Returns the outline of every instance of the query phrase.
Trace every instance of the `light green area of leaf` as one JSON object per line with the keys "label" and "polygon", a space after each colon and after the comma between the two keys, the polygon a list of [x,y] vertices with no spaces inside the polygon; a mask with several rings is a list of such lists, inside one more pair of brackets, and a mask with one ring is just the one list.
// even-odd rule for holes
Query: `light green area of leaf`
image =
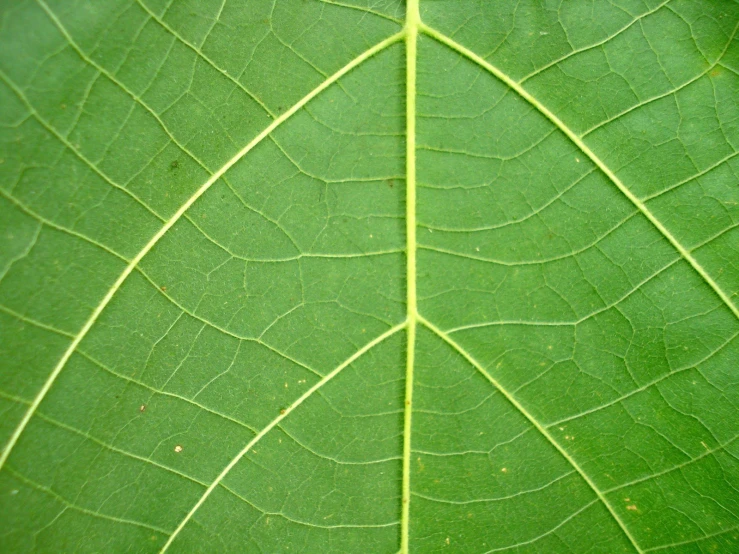
{"label": "light green area of leaf", "polygon": [[0,552],[300,552],[731,553],[739,551],[739,3],[728,0],[595,0],[587,1],[370,0],[5,0],[0,6],[0,443]]}

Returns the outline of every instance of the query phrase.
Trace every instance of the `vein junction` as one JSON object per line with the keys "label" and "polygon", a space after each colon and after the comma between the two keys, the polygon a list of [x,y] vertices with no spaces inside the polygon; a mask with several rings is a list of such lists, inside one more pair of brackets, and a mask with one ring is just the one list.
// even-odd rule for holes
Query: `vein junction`
{"label": "vein junction", "polygon": [[39,393],[29,407],[0,458],[0,468],[5,464],[19,438],[71,356],[126,280],[142,260],[174,225],[206,191],[236,163],[280,125],[345,74],[392,44],[404,40],[406,47],[406,251],[407,318],[404,322],[391,328],[368,343],[318,382],[258,433],[230,462],[210,485],[170,536],[162,551],[166,551],[197,511],[230,471],[254,445],[302,403],[362,355],[394,334],[404,330],[407,338],[402,476],[401,552],[406,553],[410,551],[412,419],[413,385],[417,323],[422,324],[451,346],[483,375],[550,442],[584,480],[608,510],[638,552],[642,551],[624,523],[604,495],[570,455],[512,394],[507,391],[490,375],[486,369],[446,333],[418,313],[416,283],[417,276],[416,261],[417,242],[416,235],[416,73],[418,32],[422,32],[478,63],[504,82],[538,109],[572,140],[617,186],[660,231],[711,287],[738,318],[738,309],[698,263],[644,206],[573,132],[519,85],[477,55],[421,22],[418,7],[418,0],[408,0],[405,26],[403,31],[386,39],[356,58],[317,87],[265,129],[205,182],[195,194],[184,203],[130,262],[73,340]]}

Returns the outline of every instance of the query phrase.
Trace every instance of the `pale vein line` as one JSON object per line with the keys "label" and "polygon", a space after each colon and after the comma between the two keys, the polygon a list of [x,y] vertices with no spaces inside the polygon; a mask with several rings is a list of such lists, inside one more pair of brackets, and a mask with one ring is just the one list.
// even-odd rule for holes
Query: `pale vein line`
{"label": "pale vein line", "polygon": [[96,247],[119,260],[125,263],[129,263],[129,259],[94,239],[87,236],[72,229],[58,224],[46,218],[23,203],[17,198],[0,189],[0,196],[12,203],[21,211],[33,218],[43,226],[79,239],[91,245]]}
{"label": "pale vein line", "polygon": [[739,336],[739,330],[714,350],[701,359],[682,367],[672,370],[665,374],[648,382],[641,386],[608,402],[578,413],[547,424],[546,427],[553,427],[588,415],[605,409],[609,407],[622,402],[627,399],[644,391],[659,383],[676,375],[696,368],[719,353],[726,346]]}
{"label": "pale vein line", "polygon": [[51,425],[77,435],[105,449],[123,456],[129,458],[146,463],[192,482],[206,488],[207,484],[200,480],[184,473],[176,469],[169,467],[154,460],[119,448],[113,445],[96,438],[89,433],[66,424],[51,417],[39,412],[38,417]]}
{"label": "pale vein line", "polygon": [[7,471],[14,477],[25,484],[52,497],[62,504],[67,508],[71,509],[90,516],[119,523],[144,528],[164,535],[168,534],[166,530],[140,522],[108,515],[81,507],[67,500],[49,488],[39,484],[24,476],[15,470],[7,467]]}
{"label": "pale vein line", "polygon": [[416,89],[417,63],[417,39],[420,22],[419,0],[407,0],[405,36],[406,52],[406,250],[407,264],[406,268],[407,308],[408,325],[407,331],[404,414],[401,497],[401,529],[400,554],[409,554],[410,505],[411,501],[411,454],[413,378],[414,374],[417,317],[416,262],[417,243],[416,236]]}
{"label": "pale vein line", "polygon": [[[206,412],[236,424],[244,428],[253,433],[257,433],[255,429],[246,423],[228,415],[215,410],[197,401],[178,394],[162,390],[137,379],[115,371],[91,355],[81,350],[77,350],[77,354],[83,357],[102,370],[129,383],[136,385],[152,393],[176,399],[192,405]],[[23,402],[30,405],[32,402],[25,401]]]}
{"label": "pale vein line", "polygon": [[633,194],[613,172],[584,142],[581,137],[576,134],[538,100],[525,90],[522,86],[500,70],[472,51],[457,43],[445,35],[421,23],[419,29],[429,36],[469,59],[488,71],[502,82],[508,86],[561,130],[614,184],[671,244],[694,269],[726,305],[739,320],[739,306],[735,305],[727,294],[718,285],[685,247],[680,244],[677,240],[637,196]]}
{"label": "pale vein line", "polygon": [[244,92],[272,117],[276,117],[272,112],[255,94],[251,92],[242,84],[232,76],[225,70],[219,67],[199,49],[184,38],[161,18],[157,15],[141,0],[136,0],[137,4],[155,21],[177,39],[187,46],[214,69],[226,77]]}
{"label": "pale vein line", "polygon": [[160,553],[166,552],[178,535],[200,507],[231,470],[255,444],[314,393],[337,375],[346,367],[350,365],[364,354],[397,332],[407,327],[408,322],[404,321],[375,338],[339,365],[322,379],[317,382],[258,433],[229,463],[216,478],[170,536]]}
{"label": "pale vein line", "polygon": [[43,329],[68,338],[73,338],[75,335],[31,318],[12,309],[0,304],[0,311],[9,315],[24,323]]}
{"label": "pale vein line", "polygon": [[696,538],[664,545],[645,549],[645,552],[652,552],[662,550],[669,548],[677,547],[699,542],[705,540],[728,533],[739,530],[739,526],[734,526],[734,527],[709,534]]}
{"label": "pale vein line", "polygon": [[342,524],[328,525],[315,523],[297,519],[282,512],[271,512],[258,506],[229,487],[221,483],[220,486],[235,497],[242,501],[263,514],[263,516],[278,517],[295,524],[316,529],[359,529],[370,528],[368,529],[393,527],[398,525],[398,522],[394,522],[375,524]]}
{"label": "pale vein line", "polygon": [[169,139],[185,154],[186,154],[207,172],[211,170],[178,140],[165,124],[160,115],[151,108],[136,94],[116,78],[115,75],[96,62],[84,51],[79,46],[56,15],[43,0],[36,0],[37,4],[41,7],[59,31],[79,57],[102,74],[129,96],[152,116],[157,122]]}
{"label": "pale vein line", "polygon": [[465,505],[485,503],[492,503],[509,500],[525,495],[543,491],[566,478],[576,472],[573,470],[558,476],[554,479],[538,487],[516,492],[508,495],[489,498],[482,498],[462,501],[456,500],[442,499],[414,492],[412,495],[433,502],[454,505]]}
{"label": "pale vein line", "polygon": [[[637,214],[639,210],[635,210],[616,223],[601,236],[597,236],[594,240],[574,250],[571,250],[566,253],[539,259],[526,259],[519,261],[510,261],[502,259],[490,258],[475,254],[460,252],[430,245],[423,244],[418,247],[422,249],[483,262],[510,267],[516,267],[530,265],[540,265],[574,257],[591,249],[621,228]],[[568,246],[572,247],[568,241]]]}
{"label": "pale vein line", "polygon": [[739,151],[735,151],[714,163],[710,166],[691,176],[684,179],[683,180],[668,187],[643,198],[644,203],[656,198],[681,186],[697,179],[707,174],[739,155]]}
{"label": "pale vein line", "polygon": [[601,46],[614,39],[645,18],[659,10],[672,0],[665,0],[654,8],[641,14],[611,35],[602,40],[584,47],[574,50],[564,55],[557,59],[552,61],[522,78],[518,83],[522,83],[529,79],[566,60],[575,55]]}
{"label": "pale vein line", "polygon": [[399,460],[400,456],[395,456],[379,459],[355,461],[341,460],[338,455],[334,456],[318,452],[300,440],[292,434],[283,426],[278,426],[278,429],[297,445],[312,455],[318,458],[323,459],[338,465],[358,465],[363,466],[375,464],[381,464]]}
{"label": "pale vein line", "polygon": [[563,327],[572,326],[577,326],[604,312],[608,311],[622,303],[643,287],[677,263],[681,258],[677,257],[639,282],[634,285],[618,298],[607,304],[575,320],[547,321],[507,320],[475,323],[463,325],[448,329],[446,332],[450,334],[460,331],[495,326],[559,326]]}
{"label": "pale vein line", "polygon": [[419,314],[418,320],[448,344],[483,375],[540,433],[565,459],[578,473],[597,496],[600,501],[609,512],[637,552],[641,554],[643,552],[622,519],[608,501],[605,495],[570,455],[538,421],[534,416],[529,413],[521,403],[513,396],[493,377],[484,369],[482,365],[446,333],[427,320]]}
{"label": "pale vein line", "polygon": [[597,501],[595,498],[594,500],[588,503],[570,515],[559,523],[554,527],[538,536],[527,541],[507,546],[486,551],[486,554],[494,552],[500,552],[527,545],[532,544],[553,533],[580,514],[585,511]]}
{"label": "pale vein line", "polygon": [[114,188],[120,190],[139,204],[161,222],[165,219],[157,213],[135,194],[124,186],[120,185],[115,182],[99,169],[97,165],[90,160],[71,143],[68,139],[59,132],[47,121],[42,117],[22,91],[4,72],[0,71],[0,77],[21,101],[32,116],[51,134],[95,173]]}
{"label": "pale vein line", "polygon": [[1,470],[22,433],[74,351],[89,331],[109,302],[138,264],[152,249],[167,232],[206,191],[235,164],[281,124],[307,104],[311,100],[347,73],[368,59],[405,36],[402,32],[387,38],[354,59],[310,92],[267,127],[206,181],[180,208],[151,239],[123,271],[66,350],[10,438],[0,458],[0,468]]}
{"label": "pale vein line", "polygon": [[[580,176],[573,182],[560,191],[540,206],[532,209],[526,215],[508,220],[501,223],[475,227],[464,228],[454,227],[444,227],[421,224],[422,227],[428,228],[437,231],[453,233],[469,233],[496,230],[507,227],[516,225],[532,218],[543,212],[547,208],[563,197],[567,193],[594,172],[596,168],[592,168]],[[486,187],[491,185],[485,184]]]}
{"label": "pale vein line", "polygon": [[374,15],[379,17],[399,24],[402,23],[402,20],[395,18],[391,16],[375,10],[337,1],[335,0],[317,0],[320,2],[326,4],[350,9],[359,11],[368,14]]}
{"label": "pale vein line", "polygon": [[663,470],[616,486],[609,489],[604,492],[609,494],[615,491],[638,484],[643,482],[652,480],[675,471],[678,471],[694,463],[725,449],[739,438],[739,434],[731,439],[712,448],[707,450],[694,458],[690,458],[684,462]]}
{"label": "pale vein line", "polygon": [[638,103],[591,127],[582,133],[583,138],[597,130],[642,107],[668,96],[674,95],[698,80],[710,72],[715,67],[719,65],[724,66],[720,62],[723,57],[726,53],[731,45],[734,37],[739,29],[739,23],[735,27],[725,47],[714,62],[702,72],[680,85],[663,93],[658,94]]}

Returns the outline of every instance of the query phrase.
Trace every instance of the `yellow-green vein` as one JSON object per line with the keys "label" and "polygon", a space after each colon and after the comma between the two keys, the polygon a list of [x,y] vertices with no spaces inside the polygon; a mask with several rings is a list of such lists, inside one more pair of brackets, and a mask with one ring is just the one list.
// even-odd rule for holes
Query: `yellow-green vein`
{"label": "yellow-green vein", "polygon": [[210,485],[170,536],[160,552],[165,553],[195,513],[236,464],[252,449],[254,445],[306,400],[348,366],[374,347],[407,326],[405,320],[374,339],[348,358],[311,387],[265,427],[235,456]]}
{"label": "yellow-green vein", "polygon": [[522,86],[496,67],[480,56],[438,31],[420,22],[419,29],[427,35],[454,50],[482,67],[508,86],[554,124],[558,128],[608,177],[621,192],[671,244],[694,269],[739,320],[739,306],[733,303],[728,294],[722,290],[714,280],[692,255],[691,251],[684,247],[655,216],[642,200],[637,197],[615,174],[585,143],[580,136],[575,133],[537,99],[525,90]]}
{"label": "yellow-green vein", "polygon": [[355,58],[315,88],[268,126],[216,172],[190,197],[147,243],[144,247],[129,263],[92,313],[70,344],[38,393],[11,436],[0,458],[0,470],[3,467],[19,438],[69,359],[110,301],[139,263],[197,200],[220,178],[234,165],[274,130],[307,104],[311,100],[344,75],[368,59],[404,37],[406,33],[400,32],[382,41]]}
{"label": "yellow-green vein", "polygon": [[413,380],[417,314],[416,269],[416,92],[417,35],[420,20],[418,0],[408,0],[407,7],[405,32],[406,54],[406,246],[407,266],[406,270],[407,308],[408,325],[407,330],[403,441],[401,512],[401,554],[408,554],[409,548],[410,504],[411,500],[410,473],[412,422]]}
{"label": "yellow-green vein", "polygon": [[569,454],[537,420],[526,410],[524,406],[493,377],[484,369],[482,365],[463,348],[450,336],[423,317],[419,315],[417,320],[425,326],[448,344],[483,375],[547,440],[567,461],[578,473],[587,484],[610,513],[637,552],[641,554],[643,551],[623,521],[602,492]]}

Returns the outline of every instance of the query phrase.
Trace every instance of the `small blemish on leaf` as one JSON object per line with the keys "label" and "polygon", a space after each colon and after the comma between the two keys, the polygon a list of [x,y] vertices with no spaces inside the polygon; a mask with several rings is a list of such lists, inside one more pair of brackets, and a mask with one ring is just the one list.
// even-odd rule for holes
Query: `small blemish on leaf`
{"label": "small blemish on leaf", "polygon": [[176,445],[174,449],[175,452],[178,453],[182,452],[183,448],[181,445]]}
{"label": "small blemish on leaf", "polygon": [[164,292],[166,292],[167,288],[166,286],[161,286],[160,289]]}
{"label": "small blemish on leaf", "polygon": [[170,167],[172,170],[177,169],[179,168],[179,164],[178,160],[175,160],[171,162]]}
{"label": "small blemish on leaf", "polygon": [[627,510],[634,511],[638,511],[637,506],[632,504],[633,505],[630,505],[626,506]]}
{"label": "small blemish on leaf", "polygon": [[145,412],[146,408],[146,405],[142,404],[139,409],[141,413]]}
{"label": "small blemish on leaf", "polygon": [[280,410],[280,414],[283,415],[286,413],[286,409],[285,408],[281,408]]}

